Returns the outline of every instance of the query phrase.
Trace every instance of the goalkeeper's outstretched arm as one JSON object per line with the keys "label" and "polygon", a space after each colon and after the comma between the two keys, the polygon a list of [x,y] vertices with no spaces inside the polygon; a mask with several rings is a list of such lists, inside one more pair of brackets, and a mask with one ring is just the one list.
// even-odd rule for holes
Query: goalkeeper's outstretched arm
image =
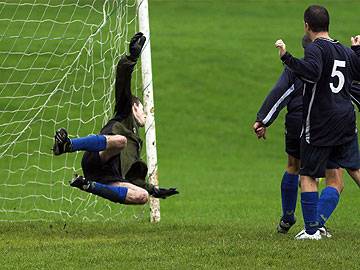
{"label": "goalkeeper's outstretched arm", "polygon": [[129,47],[129,51],[130,55],[128,56],[125,55],[119,60],[116,71],[115,92],[115,114],[117,117],[126,118],[131,112],[132,104],[131,81],[132,73],[137,60],[140,55],[141,51],[146,39],[144,35],[139,32],[131,39]]}
{"label": "goalkeeper's outstretched arm", "polygon": [[136,186],[140,187],[144,189],[148,192],[150,196],[152,196],[156,198],[166,199],[166,198],[180,193],[177,190],[177,188],[164,188],[158,187],[149,183],[147,183],[144,179],[140,178],[135,178],[130,181],[130,183]]}
{"label": "goalkeeper's outstretched arm", "polygon": [[131,77],[134,67],[136,63],[128,59],[127,56],[123,56],[118,63],[116,72],[115,91],[115,115],[122,118],[126,118],[130,114],[132,105],[131,82]]}

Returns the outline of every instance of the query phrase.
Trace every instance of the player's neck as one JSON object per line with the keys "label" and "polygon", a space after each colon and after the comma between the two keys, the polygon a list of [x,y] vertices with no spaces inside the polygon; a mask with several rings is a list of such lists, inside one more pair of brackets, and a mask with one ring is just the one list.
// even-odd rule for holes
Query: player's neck
{"label": "player's neck", "polygon": [[313,41],[320,38],[322,39],[326,39],[333,40],[330,37],[328,32],[313,32],[312,34],[311,32],[311,37],[310,37]]}

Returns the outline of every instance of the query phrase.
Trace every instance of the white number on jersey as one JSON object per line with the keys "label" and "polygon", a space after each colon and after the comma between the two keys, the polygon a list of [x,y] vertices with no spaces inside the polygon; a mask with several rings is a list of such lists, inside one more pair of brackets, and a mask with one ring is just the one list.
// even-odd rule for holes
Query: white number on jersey
{"label": "white number on jersey", "polygon": [[345,61],[335,60],[334,63],[332,71],[331,77],[338,77],[339,82],[337,88],[336,86],[335,88],[333,83],[330,83],[330,87],[333,93],[339,93],[342,89],[344,85],[345,81],[345,79],[343,73],[340,71],[336,69],[339,67],[344,67],[346,66],[346,62]]}

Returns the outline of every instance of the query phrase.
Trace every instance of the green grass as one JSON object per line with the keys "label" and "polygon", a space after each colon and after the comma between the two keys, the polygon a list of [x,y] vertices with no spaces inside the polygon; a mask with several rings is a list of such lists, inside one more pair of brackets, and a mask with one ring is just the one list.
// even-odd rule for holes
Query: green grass
{"label": "green grass", "polygon": [[[357,250],[360,246],[356,231],[349,227],[341,229],[336,239],[314,242],[298,242],[288,237],[276,234],[273,230],[269,230],[268,224],[244,226],[244,222],[238,222],[211,224],[184,224],[179,222],[175,224],[142,224],[122,226],[113,223],[97,224],[86,223],[80,224],[42,224],[34,223],[26,225],[22,224],[3,224],[2,229],[3,233],[0,237],[0,246],[2,253],[2,265],[7,269],[60,269],[106,269],[115,268],[138,269],[289,269],[355,269],[356,255],[352,250]],[[353,239],[350,248],[348,239]]]}
{"label": "green grass", "polygon": [[[302,228],[301,208],[297,209],[298,222],[287,236],[275,234],[275,227],[280,215],[280,182],[286,163],[283,134],[283,113],[269,130],[267,141],[258,141],[250,130],[261,102],[280,74],[282,67],[273,44],[277,38],[284,38],[290,51],[301,57],[300,40],[303,34],[302,13],[311,1],[150,1],[150,15],[152,39],[152,52],[156,115],[160,183],[165,186],[177,186],[181,193],[176,197],[161,201],[161,224],[149,224],[147,220],[147,208],[112,205],[110,210],[100,199],[93,208],[90,201],[74,203],[75,208],[86,209],[86,216],[90,217],[100,211],[106,219],[117,213],[113,221],[101,222],[102,216],[94,216],[98,222],[82,222],[82,214],[69,219],[66,214],[58,216],[59,220],[48,222],[20,222],[0,224],[0,254],[3,268],[60,269],[103,269],[116,268],[139,269],[358,269],[359,228],[358,207],[360,200],[357,187],[347,177],[340,203],[327,225],[333,230],[333,238],[317,242],[295,242],[292,237]],[[328,6],[331,17],[331,35],[348,45],[350,36],[357,33],[359,3],[355,1],[320,1]],[[31,188],[30,192],[46,192],[78,198],[80,193],[60,183],[52,187]],[[20,168],[23,161],[7,159],[0,162],[0,175],[8,176],[2,171],[10,166]],[[56,170],[65,164],[63,159],[53,159],[41,165]],[[83,107],[84,118],[89,117],[95,107]],[[78,107],[66,108],[70,115],[78,115]],[[45,137],[43,151],[50,147],[51,138]],[[66,172],[52,175],[60,180],[70,172],[71,168]],[[71,205],[65,203],[54,208],[65,208],[72,214]],[[18,144],[18,151],[27,151],[29,146]],[[38,172],[38,176],[46,182],[47,172]],[[0,188],[2,197],[10,189]],[[93,127],[99,128],[102,124],[100,119]],[[37,173],[29,170],[28,177],[32,177]],[[72,166],[73,160],[69,158],[65,161]],[[52,113],[44,116],[51,120]],[[70,128],[77,122],[70,122]]]}

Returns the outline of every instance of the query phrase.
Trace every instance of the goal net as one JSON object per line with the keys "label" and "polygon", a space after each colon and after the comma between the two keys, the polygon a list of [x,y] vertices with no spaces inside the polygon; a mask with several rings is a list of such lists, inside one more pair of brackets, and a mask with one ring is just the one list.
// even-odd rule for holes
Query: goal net
{"label": "goal net", "polygon": [[[0,221],[55,220],[65,220],[73,218],[84,220],[121,220],[129,217],[148,218],[144,214],[146,207],[126,207],[69,187],[68,182],[75,172],[81,174],[81,152],[54,157],[51,150],[55,130],[64,126],[69,132],[70,137],[84,136],[98,133],[101,128],[113,115],[113,109],[115,68],[120,56],[126,52],[131,36],[138,31],[137,0],[131,0],[30,0],[0,1],[0,154]],[[139,96],[142,92],[140,67],[136,67],[133,77],[133,89]]]}

